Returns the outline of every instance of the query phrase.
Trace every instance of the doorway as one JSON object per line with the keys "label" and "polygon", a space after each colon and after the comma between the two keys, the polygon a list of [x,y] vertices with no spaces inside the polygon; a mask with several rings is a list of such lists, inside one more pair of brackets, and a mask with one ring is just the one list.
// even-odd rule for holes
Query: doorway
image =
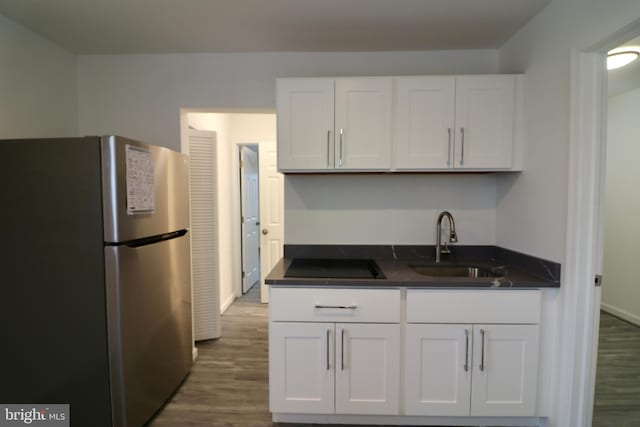
{"label": "doorway", "polygon": [[573,49],[571,53],[571,76],[568,213],[565,281],[566,285],[561,308],[563,316],[561,363],[559,367],[561,374],[561,408],[559,417],[563,425],[592,426],[600,318],[604,224],[604,212],[606,157],[607,89],[606,55],[608,51],[640,34],[640,23],[636,22],[623,28],[586,50]]}
{"label": "doorway", "polygon": [[[257,193],[260,199],[255,205],[259,215],[264,217],[256,221],[261,249],[259,258],[262,262],[255,273],[260,282],[261,302],[268,302],[268,293],[264,283],[264,278],[283,254],[283,239],[278,240],[269,238],[278,235],[278,230],[282,230],[284,205],[283,198],[284,177],[277,173],[276,138],[276,116],[273,110],[253,110],[181,109],[181,146],[184,153],[189,154],[189,143],[188,138],[189,128],[215,132],[217,144],[216,176],[219,190],[215,196],[217,208],[215,221],[218,229],[218,246],[219,261],[217,286],[219,294],[220,313],[224,313],[234,300],[243,294],[243,255],[241,213],[242,205],[240,166],[240,146],[257,147],[258,157]],[[270,166],[276,174],[275,178],[263,184],[262,165]],[[263,155],[272,152],[271,158],[263,161]],[[267,243],[269,256],[265,258]],[[273,218],[277,218],[276,224],[271,222]]]}
{"label": "doorway", "polygon": [[[636,190],[640,177],[635,160],[640,153],[640,124],[637,119],[640,109],[640,59],[625,66],[608,71],[606,158],[604,196],[604,216],[603,277],[607,278],[602,290],[597,369],[593,416],[593,427],[636,425],[640,425],[640,368],[636,360],[640,352],[640,288],[638,284],[636,268],[638,250],[636,245],[640,238],[640,193]],[[640,36],[617,47],[614,51],[630,51],[640,48]]]}

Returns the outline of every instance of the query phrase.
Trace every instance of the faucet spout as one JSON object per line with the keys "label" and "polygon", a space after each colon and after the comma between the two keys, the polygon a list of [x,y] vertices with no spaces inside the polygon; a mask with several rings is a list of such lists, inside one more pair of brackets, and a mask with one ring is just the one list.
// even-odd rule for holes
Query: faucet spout
{"label": "faucet spout", "polygon": [[451,213],[447,211],[444,211],[439,214],[437,221],[436,228],[436,253],[435,262],[438,263],[441,261],[441,254],[450,254],[451,252],[446,241],[444,243],[444,248],[442,248],[442,239],[441,235],[442,231],[442,222],[445,217],[448,219],[450,226],[448,240],[448,242],[453,243],[458,242],[457,234],[455,228],[455,222]]}

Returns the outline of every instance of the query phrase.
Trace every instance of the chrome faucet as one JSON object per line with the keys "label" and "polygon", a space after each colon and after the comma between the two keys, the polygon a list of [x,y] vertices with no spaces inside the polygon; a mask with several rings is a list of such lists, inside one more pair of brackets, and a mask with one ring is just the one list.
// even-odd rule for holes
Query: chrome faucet
{"label": "chrome faucet", "polygon": [[436,240],[436,253],[435,262],[438,263],[441,261],[441,254],[450,254],[451,252],[446,241],[444,243],[444,248],[441,248],[441,241],[442,221],[445,216],[448,220],[450,225],[448,242],[453,243],[458,242],[457,235],[455,229],[455,223],[453,217],[450,212],[444,211],[439,214],[437,221]]}

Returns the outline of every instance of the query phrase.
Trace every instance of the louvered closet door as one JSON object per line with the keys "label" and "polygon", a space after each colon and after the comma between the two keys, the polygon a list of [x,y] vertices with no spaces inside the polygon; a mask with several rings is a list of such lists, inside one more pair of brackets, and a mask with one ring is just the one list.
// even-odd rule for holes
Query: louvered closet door
{"label": "louvered closet door", "polygon": [[219,289],[217,200],[216,149],[216,132],[190,130],[189,138],[190,173],[191,223],[191,243],[194,333],[194,340],[200,340],[216,338],[221,335]]}

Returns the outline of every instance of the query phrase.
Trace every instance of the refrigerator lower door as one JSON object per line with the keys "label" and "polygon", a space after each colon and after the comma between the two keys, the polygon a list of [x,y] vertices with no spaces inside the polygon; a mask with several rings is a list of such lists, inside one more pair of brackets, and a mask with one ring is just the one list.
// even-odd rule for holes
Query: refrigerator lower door
{"label": "refrigerator lower door", "polygon": [[189,240],[188,235],[135,248],[126,246],[105,246],[108,329],[112,403],[115,426],[130,427],[141,427],[162,405],[172,394],[187,374],[192,364],[192,341]]}

